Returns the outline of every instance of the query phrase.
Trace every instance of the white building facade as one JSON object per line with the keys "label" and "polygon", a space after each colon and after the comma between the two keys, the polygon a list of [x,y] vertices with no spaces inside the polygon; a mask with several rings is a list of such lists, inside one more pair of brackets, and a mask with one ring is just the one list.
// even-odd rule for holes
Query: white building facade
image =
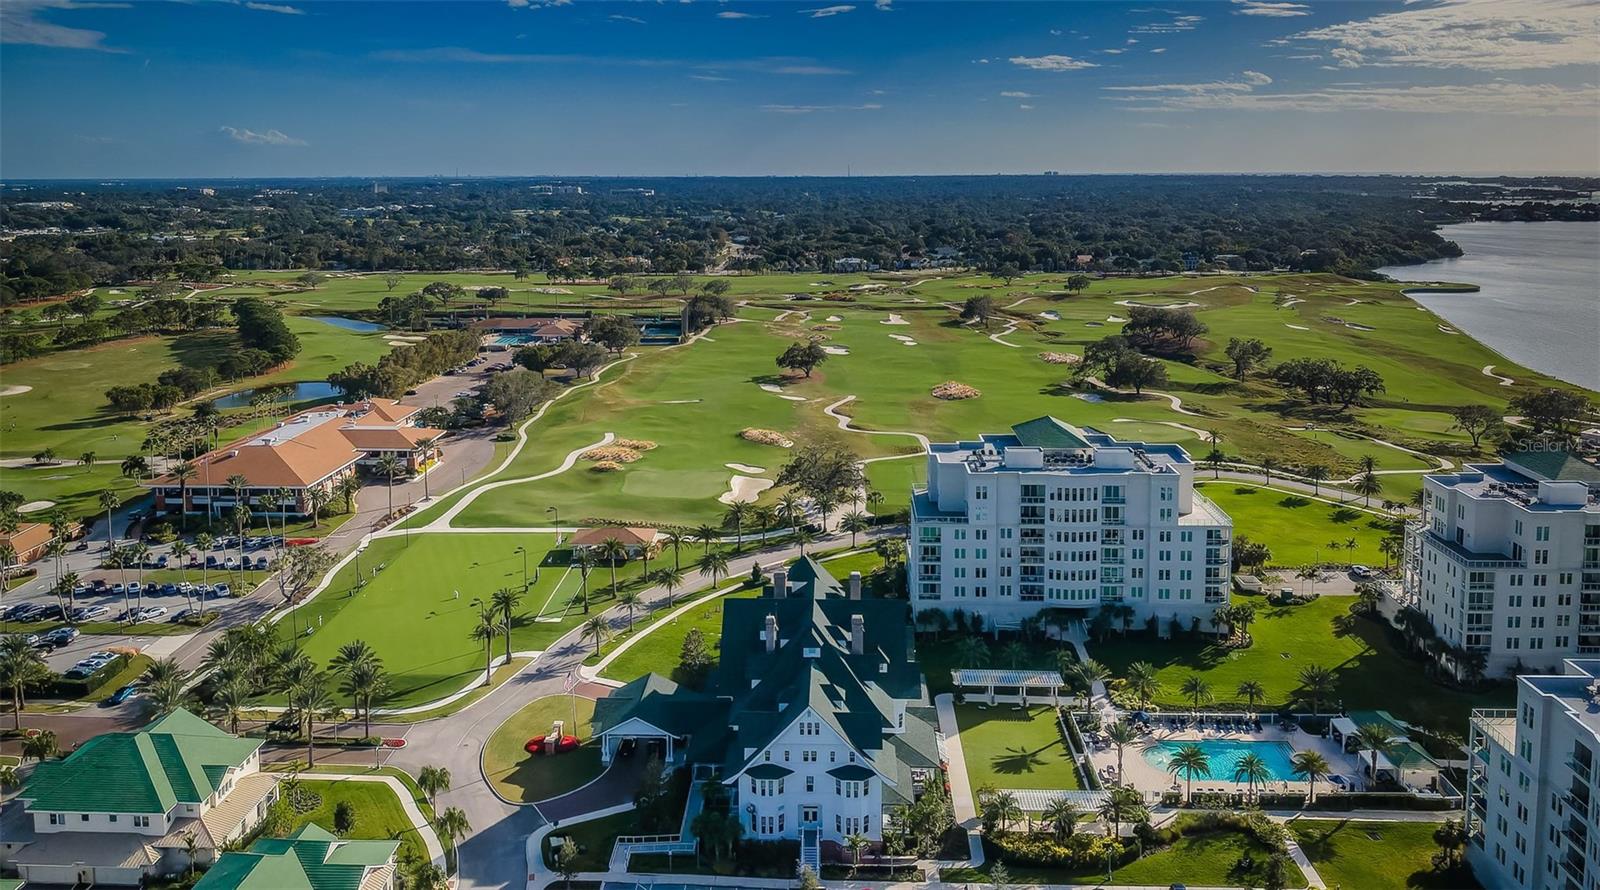
{"label": "white building facade", "polygon": [[1470,465],[1456,473],[1425,476],[1421,519],[1407,526],[1402,583],[1407,602],[1425,615],[1440,639],[1454,649],[1482,655],[1486,675],[1556,668],[1566,657],[1600,655],[1600,469],[1565,452],[1533,452],[1509,455],[1499,464]]}
{"label": "white building facade", "polygon": [[1466,826],[1468,830],[1467,860],[1480,883],[1488,890],[1595,890],[1600,887],[1600,763],[1600,659],[1568,659],[1559,675],[1519,677],[1516,710],[1474,710],[1469,737],[1470,764]]}
{"label": "white building facade", "polygon": [[1047,608],[1080,609],[1087,615],[1103,607],[1123,607],[1125,618],[1140,627],[1154,617],[1159,633],[1166,635],[1175,622],[1186,630],[1229,603],[1232,524],[1226,513],[1193,489],[1194,463],[1179,445],[1120,441],[1092,430],[1079,430],[1050,416],[1015,425],[1010,433],[982,435],[977,441],[932,444],[927,460],[927,484],[913,489],[907,561],[910,592],[915,610],[931,608],[981,615],[990,626],[1011,627]]}

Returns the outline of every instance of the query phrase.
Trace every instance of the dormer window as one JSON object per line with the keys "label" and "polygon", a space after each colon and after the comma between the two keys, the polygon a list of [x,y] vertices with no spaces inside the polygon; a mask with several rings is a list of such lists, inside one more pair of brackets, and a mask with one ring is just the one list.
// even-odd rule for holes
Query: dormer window
{"label": "dormer window", "polygon": [[820,658],[820,647],[805,647],[803,650],[803,656],[806,658]]}

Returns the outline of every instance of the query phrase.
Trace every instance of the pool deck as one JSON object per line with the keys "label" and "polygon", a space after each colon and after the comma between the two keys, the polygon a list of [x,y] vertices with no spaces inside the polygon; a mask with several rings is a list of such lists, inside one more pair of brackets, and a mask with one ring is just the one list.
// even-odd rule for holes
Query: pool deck
{"label": "pool deck", "polygon": [[[1175,781],[1172,775],[1146,760],[1143,749],[1152,744],[1166,742],[1222,741],[1287,743],[1294,751],[1313,750],[1320,752],[1329,762],[1332,772],[1360,785],[1364,783],[1356,755],[1343,753],[1334,741],[1299,731],[1288,732],[1268,723],[1261,732],[1227,732],[1188,728],[1172,730],[1165,726],[1153,727],[1153,731],[1125,749],[1123,756],[1124,780],[1142,792],[1182,791],[1185,783],[1181,777]],[[1212,791],[1235,792],[1245,790],[1245,783],[1235,783],[1232,776],[1219,773],[1207,778],[1196,776],[1193,782],[1193,792]],[[1114,776],[1117,759],[1115,747],[1105,743],[1091,752],[1090,758],[1096,771],[1104,776]],[[1307,784],[1304,780],[1272,780],[1256,790],[1305,792]],[[1325,777],[1317,783],[1318,793],[1332,789]]]}

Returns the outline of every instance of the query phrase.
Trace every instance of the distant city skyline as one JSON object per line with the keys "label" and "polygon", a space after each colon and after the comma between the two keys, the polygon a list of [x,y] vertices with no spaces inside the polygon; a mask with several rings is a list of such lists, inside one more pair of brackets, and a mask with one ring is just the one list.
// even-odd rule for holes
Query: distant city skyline
{"label": "distant city skyline", "polygon": [[637,2],[104,2],[9,0],[0,6],[0,176],[6,179],[238,177],[926,175],[974,173],[1600,173],[1600,7],[1571,0],[1435,0],[1317,4],[1276,0],[1191,3]]}

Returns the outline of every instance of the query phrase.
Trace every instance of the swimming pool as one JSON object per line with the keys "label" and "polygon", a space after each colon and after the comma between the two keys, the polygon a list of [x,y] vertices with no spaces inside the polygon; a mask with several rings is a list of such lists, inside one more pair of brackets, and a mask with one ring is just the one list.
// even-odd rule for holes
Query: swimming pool
{"label": "swimming pool", "polygon": [[1253,753],[1264,761],[1272,781],[1289,781],[1298,780],[1293,771],[1292,758],[1295,750],[1283,741],[1254,741],[1214,739],[1187,742],[1173,741],[1158,742],[1141,752],[1147,762],[1165,772],[1171,755],[1180,748],[1189,745],[1199,746],[1209,757],[1210,780],[1233,782],[1238,762],[1245,756]]}

